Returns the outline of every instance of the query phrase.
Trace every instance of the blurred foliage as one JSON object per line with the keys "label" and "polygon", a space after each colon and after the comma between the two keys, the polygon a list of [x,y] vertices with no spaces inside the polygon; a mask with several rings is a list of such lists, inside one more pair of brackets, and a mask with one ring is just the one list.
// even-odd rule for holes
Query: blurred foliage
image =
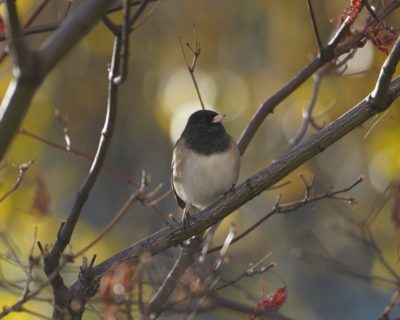
{"label": "blurred foliage", "polygon": [[[311,23],[305,1],[185,0],[166,0],[158,3],[148,20],[131,36],[128,79],[120,91],[118,120],[107,162],[138,183],[143,169],[152,175],[151,188],[162,182],[164,191],[169,189],[171,149],[190,113],[199,108],[198,100],[178,44],[178,36],[185,42],[193,42],[193,24],[203,50],[195,71],[206,106],[227,114],[226,127],[233,137],[238,137],[262,101],[279,89],[315,55],[316,49]],[[379,264],[367,259],[346,236],[337,232],[335,226],[347,223],[339,213],[350,209],[345,206],[336,207],[330,200],[284,216],[276,216],[231,248],[232,257],[224,272],[226,278],[233,278],[270,251],[278,265],[274,270],[288,283],[289,299],[282,312],[297,319],[363,319],[372,314],[376,317],[388,302],[391,291],[304,264],[290,255],[291,249],[298,247],[310,247],[306,235],[312,232],[327,248],[332,255],[350,263],[364,272],[384,276],[385,272]],[[362,173],[367,181],[349,193],[359,201],[353,210],[356,217],[363,217],[371,205],[371,199],[378,197],[400,169],[399,127],[399,101],[383,116],[370,121],[287,177],[292,183],[279,190],[266,192],[227,218],[216,237],[215,243],[222,242],[232,221],[241,230],[255,221],[272,207],[279,192],[283,202],[301,198],[305,190],[297,174],[314,175],[318,184],[316,192],[333,186],[340,188],[349,185]],[[90,167],[90,161],[59,150],[24,135],[18,135],[0,169],[0,195],[8,191],[18,175],[18,164],[36,159],[17,191],[0,204],[0,231],[11,239],[19,249],[18,256],[26,264],[34,230],[38,227],[38,240],[45,244],[53,243],[61,220],[65,218],[74,200],[75,194]],[[57,109],[67,120],[73,147],[90,155],[94,154],[105,114],[107,79],[107,69],[114,39],[101,22],[62,62],[44,83],[34,100],[22,127],[60,145],[64,145],[62,127],[53,114]],[[318,124],[326,124],[348,110],[371,91],[385,56],[368,44],[355,56],[346,75],[332,74],[323,78],[315,113]],[[296,134],[302,121],[301,112],[308,105],[314,84],[311,78],[280,105],[274,114],[268,117],[244,155],[241,173],[242,180],[268,165],[284,151],[290,138]],[[104,171],[92,192],[72,239],[71,250],[77,250],[87,244],[114,215],[132,190],[121,178]],[[161,227],[163,223],[154,211],[135,204],[126,217],[97,245],[86,254],[89,258],[96,252],[98,262]],[[399,268],[396,253],[398,236],[390,216],[391,200],[374,223],[373,232],[394,270]],[[327,40],[335,27],[329,20],[338,16],[349,1],[314,0],[318,23],[323,39]],[[35,24],[58,21],[66,8],[66,0],[51,1]],[[46,212],[32,210],[38,191],[38,176],[48,192],[45,200],[49,203]],[[23,279],[23,273],[5,261],[3,256],[0,275],[9,282]],[[11,63],[9,59],[0,65],[0,91],[4,94],[11,75]],[[172,196],[158,206],[165,215],[173,211],[179,217],[178,209]],[[241,283],[258,299],[260,292],[259,279],[251,278]],[[39,1],[18,1],[18,7],[24,20]],[[209,319],[243,319],[243,315],[231,314],[221,310],[210,316],[197,316]],[[2,304],[12,304],[21,292],[12,294],[0,287],[0,299]],[[29,44],[36,48],[49,34],[29,36]],[[266,274],[266,279],[273,289],[283,285],[274,275]],[[244,303],[250,302],[235,290],[225,294]],[[390,19],[393,26],[399,28],[399,12]],[[10,248],[2,243],[1,254],[9,254]],[[12,314],[9,319],[24,319],[23,314]],[[34,303],[31,309],[49,313]],[[113,14],[111,18],[118,22],[121,14]],[[77,273],[68,273],[72,282]],[[75,0],[73,8],[83,2]]]}

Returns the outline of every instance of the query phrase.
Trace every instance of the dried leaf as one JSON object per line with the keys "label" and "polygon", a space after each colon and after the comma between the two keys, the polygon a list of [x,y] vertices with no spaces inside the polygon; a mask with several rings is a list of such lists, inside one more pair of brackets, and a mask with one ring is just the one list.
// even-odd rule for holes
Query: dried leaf
{"label": "dried leaf", "polygon": [[32,206],[32,210],[37,213],[41,216],[43,216],[47,215],[49,207],[50,200],[50,196],[47,184],[42,176],[38,175],[37,175],[35,179],[36,189],[35,197]]}
{"label": "dried leaf", "polygon": [[113,319],[115,315],[118,311],[120,306],[124,299],[124,295],[132,290],[132,278],[135,272],[135,268],[132,264],[128,263],[123,263],[112,268],[102,277],[99,288],[99,294],[102,301],[102,305],[105,310],[106,314],[105,319]]}
{"label": "dried leaf", "polygon": [[[288,293],[286,286],[278,289],[274,293],[267,290],[266,283],[262,282],[262,288],[261,292],[260,299],[256,306],[256,312],[271,311],[277,311],[283,306],[287,299]],[[248,320],[253,320],[256,318],[255,315],[249,314],[248,316]]]}
{"label": "dried leaf", "polygon": [[5,26],[3,17],[0,15],[0,33],[5,33]]}

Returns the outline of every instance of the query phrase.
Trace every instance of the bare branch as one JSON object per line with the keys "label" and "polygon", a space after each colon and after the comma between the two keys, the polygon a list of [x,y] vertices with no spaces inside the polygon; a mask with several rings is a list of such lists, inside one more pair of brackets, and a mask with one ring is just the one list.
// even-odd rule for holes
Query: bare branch
{"label": "bare branch", "polygon": [[[63,223],[57,235],[57,239],[48,255],[45,258],[45,271],[48,276],[54,272],[60,265],[60,259],[63,252],[70,241],[71,237],[81,213],[83,207],[100,173],[113,133],[116,116],[118,91],[118,86],[112,82],[119,67],[120,59],[121,38],[116,37],[111,66],[109,73],[109,82],[107,108],[107,112],[104,125],[98,145],[97,151],[88,175],[82,184],[78,192],[73,205],[64,224]],[[57,275],[51,283],[54,291],[55,303],[62,311],[54,310],[55,314],[59,314],[71,312],[69,304],[70,294],[65,286],[60,274]]]}
{"label": "bare branch", "polygon": [[373,91],[370,96],[371,102],[374,106],[376,103],[376,107],[386,109],[386,105],[391,103],[393,101],[390,101],[391,97],[388,93],[392,78],[396,70],[397,65],[400,59],[400,37],[398,37],[394,46],[388,57],[381,68],[377,83]]}
{"label": "bare branch", "polygon": [[191,50],[193,56],[192,61],[192,63],[190,64],[187,57],[180,37],[178,37],[178,39],[183,57],[185,61],[188,70],[193,82],[197,94],[200,102],[201,107],[204,111],[205,107],[205,106],[201,96],[200,90],[195,75],[195,67],[198,59],[201,53],[201,50],[199,42],[197,40],[195,31],[195,27],[194,25],[195,44],[195,48],[192,48],[190,44],[186,43],[187,47]]}
{"label": "bare branch", "polygon": [[254,135],[263,122],[266,117],[274,111],[275,107],[299,87],[307,79],[320,68],[328,62],[353,48],[358,46],[360,41],[367,36],[366,32],[358,34],[352,37],[352,41],[349,41],[342,45],[340,43],[354,21],[350,16],[348,16],[328,43],[328,44],[322,47],[318,56],[316,57],[296,75],[282,88],[262,103],[239,138],[238,145],[240,153],[243,154]]}
{"label": "bare branch", "polygon": [[[90,243],[73,255],[73,259],[77,258],[83,254],[97,243],[117,224],[127,212],[134,202],[138,200],[143,201],[150,198],[154,195],[154,190],[145,195],[145,188],[148,183],[148,179],[142,179],[142,184],[139,190],[130,195],[128,199],[123,205],[111,221],[107,225],[104,229],[99,232],[96,236]],[[158,190],[158,188],[155,189]]]}
{"label": "bare branch", "polygon": [[132,27],[138,19],[142,14],[151,0],[142,0],[139,2],[139,6],[138,8],[131,18],[130,17],[129,24],[129,28],[133,28]]}
{"label": "bare branch", "polygon": [[[80,39],[92,28],[94,24],[104,13],[111,0],[87,0],[79,6],[79,10],[75,10],[62,24],[43,46],[39,53],[31,53],[24,49],[24,54],[29,57],[23,57],[24,68],[24,80],[18,76],[13,78],[9,86],[0,106],[0,159],[2,159],[6,151],[22,121],[33,97],[36,91],[45,77],[54,67]],[[20,37],[21,32],[15,21],[16,17],[15,6],[13,0],[9,0],[10,20],[14,26],[13,37]],[[22,39],[18,45],[18,40],[15,48],[16,52],[22,49]]]}
{"label": "bare branch", "polygon": [[40,60],[43,65],[41,69],[44,74],[48,74],[60,60],[72,47],[76,43],[88,32],[105,12],[111,0],[89,0],[80,4],[67,18],[43,45],[40,51]]}
{"label": "bare branch", "polygon": [[201,247],[201,238],[195,237],[187,243],[183,244],[182,248],[180,251],[179,256],[170,272],[169,273],[158,290],[152,298],[148,306],[147,311],[147,315],[157,317],[163,310],[164,305],[167,300],[168,299],[178,283],[180,278],[186,269],[195,261],[197,253],[198,253]]}
{"label": "bare branch", "polygon": [[400,288],[397,288],[394,293],[393,293],[389,303],[385,308],[383,312],[378,319],[379,320],[388,320],[390,319],[390,315],[392,312],[395,306],[399,304],[400,300]]}
{"label": "bare branch", "polygon": [[[89,160],[93,161],[95,156],[90,155],[71,146],[69,150],[63,145],[56,143],[23,128],[18,130],[18,134],[28,137],[41,142],[51,147],[83,158]],[[104,163],[103,168],[129,184],[131,186],[137,190],[139,188],[139,184],[128,177],[128,176],[121,172],[116,168],[110,165],[111,164]]]}
{"label": "bare branch", "polygon": [[[306,182],[306,192],[304,198],[300,200],[289,203],[284,204],[280,204],[280,197],[279,197],[275,206],[266,214],[255,223],[237,236],[232,240],[232,244],[240,240],[249,234],[264,222],[270,218],[274,215],[278,213],[285,213],[292,212],[310,203],[316,202],[325,199],[331,198],[335,198],[339,194],[349,191],[357,185],[364,179],[361,175],[356,181],[349,186],[345,188],[334,191],[329,191],[315,196],[311,196],[310,187]],[[222,244],[209,250],[210,253],[220,250],[222,248]],[[345,201],[349,201],[349,198],[346,198]]]}
{"label": "bare branch", "polygon": [[313,112],[316,105],[320,87],[321,83],[321,74],[322,73],[318,72],[314,75],[314,83],[312,95],[309,104],[305,110],[303,112],[303,121],[301,126],[296,136],[292,137],[289,141],[290,146],[289,147],[286,151],[288,150],[299,143],[303,139],[306,134],[308,128],[311,124],[313,120],[312,115]]}
{"label": "bare branch", "polygon": [[[224,218],[232,212],[277,182],[299,166],[340,139],[346,134],[380,111],[369,103],[369,99],[365,98],[364,100],[333,122],[296,147],[287,155],[279,159],[269,166],[248,179],[226,195],[192,218],[190,222],[190,229],[183,227],[181,223],[163,229],[145,238],[125,249],[96,266],[93,270],[92,289],[96,290],[101,277],[113,264],[127,261],[134,262],[144,253],[155,255],[169,247],[177,245],[194,235],[199,233]],[[400,94],[400,78],[393,80],[388,95],[396,96]],[[79,279],[72,287],[73,292],[89,289],[82,286]]]}
{"label": "bare branch", "polygon": [[46,7],[50,0],[42,0],[38,5],[33,11],[27,20],[24,25],[24,29],[27,28],[33,24],[33,23],[39,15],[44,9]]}
{"label": "bare branch", "polygon": [[123,22],[121,28],[120,34],[121,38],[121,43],[120,58],[122,66],[119,75],[115,76],[113,80],[114,84],[118,85],[122,84],[125,80],[127,76],[128,72],[128,67],[129,45],[130,21],[129,23],[130,15],[130,8],[128,0],[123,0]]}
{"label": "bare branch", "polygon": [[66,117],[63,117],[58,109],[56,109],[55,112],[55,117],[61,125],[63,130],[64,139],[66,144],[66,149],[68,152],[72,149],[71,140],[69,134],[67,122],[68,122]]}
{"label": "bare branch", "polygon": [[7,32],[10,44],[12,43],[11,47],[12,59],[13,57],[14,72],[15,76],[19,77],[25,67],[25,64],[27,52],[27,48],[24,43],[22,37],[21,28],[15,2],[14,0],[6,0],[5,20],[7,24]]}
{"label": "bare branch", "polygon": [[307,0],[307,3],[309,11],[312,24],[314,32],[315,37],[318,45],[319,50],[321,50],[323,46],[322,43],[318,28],[317,26],[316,19],[314,11],[312,4],[312,0]]}
{"label": "bare branch", "polygon": [[4,195],[0,197],[0,203],[2,202],[9,196],[18,189],[19,185],[22,183],[24,175],[29,168],[34,162],[34,160],[31,160],[27,162],[20,165],[19,168],[19,173],[14,184],[13,185]]}

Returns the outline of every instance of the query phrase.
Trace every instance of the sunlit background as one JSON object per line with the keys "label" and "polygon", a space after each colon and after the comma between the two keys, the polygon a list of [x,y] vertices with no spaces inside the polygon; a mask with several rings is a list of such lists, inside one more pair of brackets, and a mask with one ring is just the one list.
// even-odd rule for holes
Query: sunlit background
{"label": "sunlit background", "polygon": [[[225,127],[237,139],[260,104],[290,80],[317,52],[306,1],[218,0],[164,0],[154,5],[148,19],[131,37],[128,80],[120,89],[117,124],[107,159],[108,164],[139,184],[143,169],[153,177],[149,189],[163,183],[162,193],[170,189],[170,165],[172,148],[190,114],[199,108],[200,104],[182,55],[178,40],[194,44],[193,25],[202,50],[195,72],[202,96],[208,108],[226,114]],[[374,199],[382,193],[400,168],[400,149],[399,102],[381,118],[371,120],[283,180],[293,182],[279,190],[265,192],[226,219],[216,237],[215,244],[224,240],[230,223],[235,223],[239,232],[256,221],[274,205],[278,193],[282,194],[282,203],[304,197],[304,186],[298,176],[299,172],[309,179],[315,175],[316,194],[332,187],[339,189],[350,185],[363,173],[365,181],[347,194],[357,199],[357,204],[327,200],[286,215],[274,216],[246,238],[230,248],[230,261],[224,268],[224,277],[232,279],[269,253],[266,263],[276,261],[275,272],[244,280],[240,284],[256,298],[252,301],[238,291],[226,291],[227,296],[245,304],[254,305],[261,292],[260,278],[265,280],[271,292],[287,284],[289,299],[280,311],[292,319],[376,319],[390,299],[393,289],[321,267],[299,261],[294,253],[300,249],[319,253],[317,245],[323,245],[330,255],[366,276],[376,275],[390,277],[377,262],[343,231],[346,225],[343,212],[359,218],[370,213]],[[76,193],[90,166],[90,161],[21,134],[16,138],[0,168],[0,193],[4,194],[14,184],[20,163],[35,160],[17,191],[0,205],[0,227],[20,259],[27,260],[36,226],[38,231],[37,240],[50,244],[54,241],[59,226],[71,207]],[[65,118],[73,148],[94,155],[105,115],[107,75],[113,40],[109,31],[100,23],[62,62],[47,79],[36,96],[22,126],[26,130],[65,147],[63,127],[55,116],[55,109]],[[342,75],[333,73],[323,78],[314,115],[318,125],[327,124],[360,101],[372,90],[385,55],[369,44],[359,50]],[[243,157],[240,178],[241,182],[268,165],[285,151],[291,138],[298,132],[302,121],[302,111],[309,105],[314,82],[310,78],[266,119]],[[71,251],[77,250],[89,242],[112,218],[133,190],[119,175],[103,171],[86,204],[72,240]],[[87,256],[97,253],[99,262],[162,227],[163,222],[155,211],[136,203],[122,220]],[[399,238],[391,217],[392,202],[388,201],[373,225],[373,231],[385,257],[396,271],[399,267],[396,252]],[[335,18],[350,4],[348,0],[332,1],[314,1],[318,25],[324,41],[328,40],[335,26]],[[35,24],[54,22],[62,17],[67,1],[53,0]],[[1,260],[1,276],[9,281],[25,279],[22,270]],[[246,315],[220,311],[198,315],[197,319],[245,319]],[[166,218],[169,213],[181,216],[172,194],[157,206]],[[14,303],[21,292],[2,286],[0,290],[0,306]],[[10,80],[11,64],[8,59],[0,65],[0,90],[4,93]],[[23,17],[27,17],[38,1],[17,1]],[[31,46],[37,47],[49,34],[26,37]],[[39,307],[50,314],[51,305],[32,303],[31,308]],[[11,253],[5,248],[3,235],[2,248],[3,260]],[[13,314],[9,319],[24,319],[24,314]],[[77,273],[67,272],[72,282]],[[398,13],[389,21],[395,26]],[[72,6],[78,6],[81,1],[76,0]],[[117,20],[121,17],[116,13],[112,18]],[[92,319],[89,312],[84,319]]]}

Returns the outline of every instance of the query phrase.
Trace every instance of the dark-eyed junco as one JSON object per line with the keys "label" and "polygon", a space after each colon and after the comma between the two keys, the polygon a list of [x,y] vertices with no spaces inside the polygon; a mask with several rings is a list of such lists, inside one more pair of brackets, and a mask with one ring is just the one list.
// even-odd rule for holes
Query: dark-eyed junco
{"label": "dark-eyed junco", "polygon": [[210,110],[201,110],[191,114],[183,131],[173,150],[172,167],[172,186],[177,200],[180,207],[186,210],[191,207],[201,210],[205,208],[222,195],[231,189],[237,181],[240,168],[240,154],[236,144],[232,138],[226,131],[221,122],[225,116]]}

